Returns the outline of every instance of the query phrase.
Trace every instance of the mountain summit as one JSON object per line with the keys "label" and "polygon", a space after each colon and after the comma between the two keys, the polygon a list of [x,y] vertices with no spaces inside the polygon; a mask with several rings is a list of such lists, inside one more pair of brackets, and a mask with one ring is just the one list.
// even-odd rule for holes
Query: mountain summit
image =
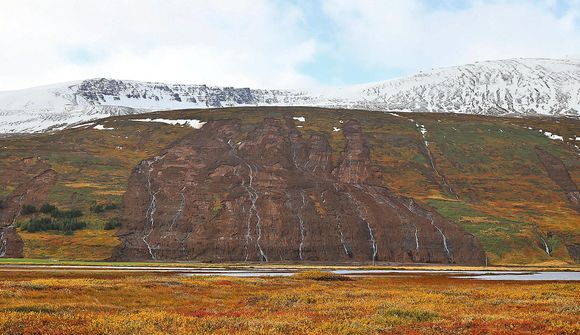
{"label": "mountain summit", "polygon": [[245,106],[310,106],[390,111],[444,112],[476,114],[524,116],[537,115],[560,116],[580,116],[580,60],[526,59],[505,60],[481,62],[460,66],[437,69],[408,77],[370,84],[312,89],[258,89],[176,84],[107,79],[103,78],[57,84],[15,91],[0,92],[0,133],[36,132],[61,129],[73,124],[113,115],[134,114],[159,110]]}

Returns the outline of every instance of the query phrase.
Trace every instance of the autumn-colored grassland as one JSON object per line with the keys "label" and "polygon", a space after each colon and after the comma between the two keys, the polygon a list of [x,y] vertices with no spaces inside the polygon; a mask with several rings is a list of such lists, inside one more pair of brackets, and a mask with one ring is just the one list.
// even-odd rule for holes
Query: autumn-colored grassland
{"label": "autumn-colored grassland", "polygon": [[156,274],[88,271],[84,272],[15,270],[2,269],[0,275],[0,334],[279,334],[575,334],[580,332],[580,284],[573,282],[492,282],[449,278],[441,274],[416,276],[400,275],[373,277],[357,277],[350,280],[312,274],[281,278],[182,277],[176,274]]}

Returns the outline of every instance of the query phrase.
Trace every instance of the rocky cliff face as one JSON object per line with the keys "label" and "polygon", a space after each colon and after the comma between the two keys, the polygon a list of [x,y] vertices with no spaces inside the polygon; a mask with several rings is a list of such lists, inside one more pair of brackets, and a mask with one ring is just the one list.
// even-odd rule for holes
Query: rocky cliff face
{"label": "rocky cliff face", "polygon": [[15,223],[21,212],[22,206],[26,204],[30,204],[39,207],[44,202],[49,191],[56,181],[57,177],[57,173],[46,163],[32,158],[28,158],[16,163],[12,169],[5,170],[1,179],[6,179],[23,180],[16,189],[5,201],[0,211],[0,257],[23,257],[23,244],[22,240],[16,231]]}
{"label": "rocky cliff face", "polygon": [[122,241],[112,257],[117,260],[288,261],[378,261],[482,264],[486,257],[477,241],[457,226],[410,199],[394,195],[383,183],[380,169],[370,158],[371,149],[358,122],[352,120],[345,123],[343,129],[346,145],[341,157],[334,157],[324,134],[301,135],[290,116],[283,119],[266,118],[256,129],[245,129],[237,119],[212,121],[157,156],[141,162],[132,173],[124,200],[125,210],[118,235]]}
{"label": "rocky cliff face", "polygon": [[536,146],[536,154],[543,165],[550,178],[554,183],[558,185],[565,194],[569,202],[571,208],[580,213],[580,191],[570,175],[562,160],[550,153]]}

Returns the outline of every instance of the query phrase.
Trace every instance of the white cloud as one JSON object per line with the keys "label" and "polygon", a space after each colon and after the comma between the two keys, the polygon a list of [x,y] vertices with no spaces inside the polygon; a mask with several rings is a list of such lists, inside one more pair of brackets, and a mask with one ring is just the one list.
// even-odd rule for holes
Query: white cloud
{"label": "white cloud", "polygon": [[10,89],[53,82],[94,77],[110,77],[129,79],[261,87],[286,87],[312,84],[314,80],[298,71],[296,67],[312,58],[316,50],[316,42],[301,30],[301,11],[292,5],[261,0],[211,1],[146,1],[58,0],[54,1],[32,0],[1,0],[0,5],[0,79],[0,89]]}
{"label": "white cloud", "polygon": [[[437,0],[325,0],[320,2],[263,0],[114,0],[0,0],[0,90],[95,77],[255,87],[301,87],[334,80],[341,82],[341,78],[315,78],[303,72],[303,63],[340,66],[338,73],[410,73],[435,67],[455,65],[483,60],[519,57],[580,57],[580,0],[473,0],[469,6],[453,9],[454,1],[440,0],[440,7],[425,4],[436,4]],[[318,76],[334,76],[332,71],[321,71]],[[554,15],[565,3],[566,10]],[[318,14],[316,3],[323,8]]]}
{"label": "white cloud", "polygon": [[456,65],[483,60],[525,57],[550,57],[557,58],[580,53],[580,32],[578,24],[580,1],[574,0],[568,3],[570,8],[560,18],[551,11],[557,4],[553,1],[513,1],[487,0],[473,1],[470,6],[460,9],[450,9],[444,6],[440,9],[426,8],[426,1],[409,0],[376,1],[370,0],[329,0],[324,3],[324,10],[339,29],[337,36],[340,53],[343,57],[349,56],[370,67],[403,71],[427,70],[433,67]]}

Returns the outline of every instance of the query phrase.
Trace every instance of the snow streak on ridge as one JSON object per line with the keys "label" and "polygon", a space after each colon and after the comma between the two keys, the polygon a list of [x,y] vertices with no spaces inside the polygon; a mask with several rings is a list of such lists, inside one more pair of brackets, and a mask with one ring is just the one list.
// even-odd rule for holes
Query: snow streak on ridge
{"label": "snow streak on ridge", "polygon": [[491,61],[438,69],[404,78],[369,84],[353,86],[287,90],[220,87],[201,85],[170,84],[108,79],[92,79],[21,90],[0,92],[0,133],[38,132],[62,129],[68,126],[110,116],[142,113],[161,110],[247,106],[310,106],[336,108],[355,108],[382,111],[444,112],[495,115],[526,116],[530,115],[567,116],[580,116],[580,60],[526,59]]}

